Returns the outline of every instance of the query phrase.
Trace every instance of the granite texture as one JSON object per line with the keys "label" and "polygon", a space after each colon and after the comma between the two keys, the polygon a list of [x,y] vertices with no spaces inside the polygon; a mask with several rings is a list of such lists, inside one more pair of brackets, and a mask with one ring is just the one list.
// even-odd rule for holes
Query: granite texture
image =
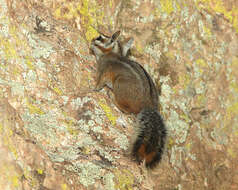
{"label": "granite texture", "polygon": [[[144,190],[148,189],[163,190],[234,190],[238,189],[238,41],[238,1],[234,0],[136,0],[110,0],[106,1],[96,0],[42,0],[0,0],[0,172],[0,189],[9,190],[60,190],[97,189]],[[129,157],[130,142],[133,135],[134,117],[120,112],[113,103],[107,90],[98,93],[94,92],[96,63],[88,48],[90,40],[98,34],[95,28],[109,34],[119,29],[124,37],[134,36],[135,43],[132,49],[132,58],[141,63],[154,79],[159,91],[160,110],[168,129],[168,136],[165,153],[161,162],[157,168],[148,172],[143,166],[136,163]]]}

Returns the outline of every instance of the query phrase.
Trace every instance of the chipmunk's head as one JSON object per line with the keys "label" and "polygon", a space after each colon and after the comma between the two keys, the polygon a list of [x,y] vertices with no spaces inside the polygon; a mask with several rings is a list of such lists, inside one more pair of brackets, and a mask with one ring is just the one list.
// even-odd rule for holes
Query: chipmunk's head
{"label": "chipmunk's head", "polygon": [[121,56],[127,56],[127,54],[133,42],[133,39],[131,38],[124,43],[121,43],[118,39],[120,35],[120,31],[116,31],[112,36],[107,36],[103,34],[102,34],[96,38],[94,38],[91,42],[90,48],[90,52],[94,55],[95,55],[96,59],[98,59],[102,56],[109,53],[113,53],[117,54]]}

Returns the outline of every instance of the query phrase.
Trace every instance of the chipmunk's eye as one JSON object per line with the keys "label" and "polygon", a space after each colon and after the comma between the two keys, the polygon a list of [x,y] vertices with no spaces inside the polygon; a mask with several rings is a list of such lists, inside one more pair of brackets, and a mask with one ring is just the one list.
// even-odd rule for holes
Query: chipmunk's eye
{"label": "chipmunk's eye", "polygon": [[101,41],[102,39],[101,35],[94,40],[96,40]]}

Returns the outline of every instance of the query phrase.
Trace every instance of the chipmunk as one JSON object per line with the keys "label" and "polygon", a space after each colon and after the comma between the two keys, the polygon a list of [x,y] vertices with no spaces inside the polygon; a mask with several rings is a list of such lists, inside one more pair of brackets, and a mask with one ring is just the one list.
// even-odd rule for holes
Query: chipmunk
{"label": "chipmunk", "polygon": [[136,130],[137,134],[136,140],[132,146],[132,155],[138,162],[145,161],[146,168],[153,168],[158,164],[161,159],[165,144],[167,132],[162,118],[158,111],[158,94],[154,83],[149,75],[143,67],[138,63],[130,59],[128,55],[133,42],[133,38],[130,38],[123,42],[119,41],[120,31],[116,31],[112,36],[107,36],[103,34],[92,40],[90,46],[90,53],[96,57],[97,65],[97,73],[95,90],[98,91],[106,86],[114,93],[114,102],[121,111],[125,113],[134,113],[137,117],[138,125]]}

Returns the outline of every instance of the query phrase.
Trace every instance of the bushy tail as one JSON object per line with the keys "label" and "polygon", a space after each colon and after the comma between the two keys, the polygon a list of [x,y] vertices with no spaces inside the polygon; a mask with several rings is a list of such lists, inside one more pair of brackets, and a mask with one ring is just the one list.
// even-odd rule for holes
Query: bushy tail
{"label": "bushy tail", "polygon": [[158,164],[161,159],[164,150],[166,137],[167,134],[165,126],[162,118],[158,111],[154,109],[143,109],[138,115],[137,117],[139,125],[138,133],[137,138],[133,146],[132,153],[132,154],[136,159],[139,162],[145,160],[146,166],[148,168],[152,168],[156,166],[156,164]]}

